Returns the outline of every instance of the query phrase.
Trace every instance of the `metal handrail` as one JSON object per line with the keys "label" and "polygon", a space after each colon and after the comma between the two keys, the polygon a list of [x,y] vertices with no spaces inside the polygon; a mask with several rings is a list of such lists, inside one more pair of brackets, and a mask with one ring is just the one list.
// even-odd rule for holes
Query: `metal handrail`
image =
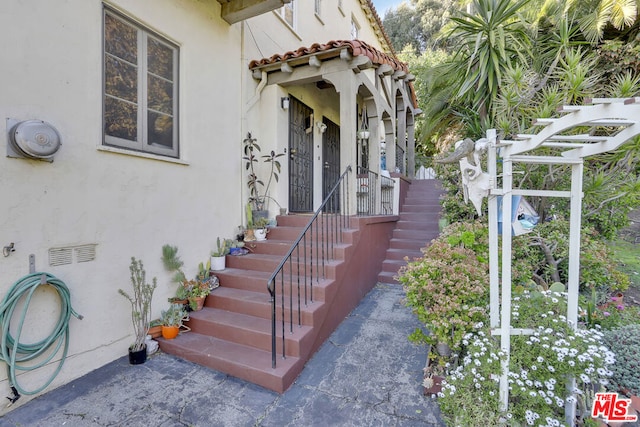
{"label": "metal handrail", "polygon": [[[393,213],[394,182],[392,178],[382,175],[363,167],[359,166],[357,169],[356,181],[357,179],[357,216],[389,215]],[[381,189],[378,198],[378,185]]]}
{"label": "metal handrail", "polygon": [[[276,368],[276,349],[277,283],[279,277],[280,291],[282,338],[282,359],[286,358],[285,343],[286,312],[285,293],[285,274],[288,273],[289,299],[288,304],[290,333],[293,333],[294,311],[296,312],[298,326],[302,326],[301,319],[302,298],[305,306],[313,301],[313,284],[325,276],[325,269],[327,262],[333,258],[336,244],[342,243],[343,231],[347,222],[349,188],[348,174],[353,170],[348,166],[312,217],[281,261],[268,280],[267,287],[271,297],[272,309],[272,367]],[[294,309],[294,285],[296,289],[297,305]]]}

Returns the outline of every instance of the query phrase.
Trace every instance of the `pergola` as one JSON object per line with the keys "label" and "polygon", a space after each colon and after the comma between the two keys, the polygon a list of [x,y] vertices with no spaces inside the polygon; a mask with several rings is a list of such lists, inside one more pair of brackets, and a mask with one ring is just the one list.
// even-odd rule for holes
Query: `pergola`
{"label": "pergola", "polygon": [[[512,215],[512,196],[567,197],[570,201],[570,221],[567,318],[571,328],[577,329],[578,316],[581,217],[584,158],[614,150],[627,141],[640,133],[640,98],[621,99],[607,98],[586,100],[583,106],[565,106],[560,109],[561,117],[538,119],[533,124],[543,126],[537,134],[520,134],[513,140],[497,140],[495,129],[487,131],[487,138],[474,143],[476,152],[486,147],[488,151],[488,171],[471,175],[467,184],[468,193],[480,193],[488,197],[489,240],[490,256],[490,324],[493,335],[501,337],[501,348],[508,357],[503,362],[503,372],[500,378],[500,397],[503,409],[507,409],[509,393],[508,381],[511,335],[532,335],[533,330],[511,328],[512,282],[512,236],[510,224]],[[513,188],[513,164],[569,165],[571,169],[571,187],[569,191]],[[499,273],[499,256],[498,245],[500,236],[498,199],[502,195],[501,213],[503,218],[502,247],[502,269]],[[566,420],[569,425],[574,425],[575,409],[574,405],[566,405]],[[536,155],[531,152],[540,147],[550,147],[552,155]],[[497,161],[500,156],[502,163],[502,175],[498,175]],[[478,178],[479,174],[488,179],[488,188]],[[497,185],[500,176],[502,186]],[[466,160],[462,159],[461,168]]]}

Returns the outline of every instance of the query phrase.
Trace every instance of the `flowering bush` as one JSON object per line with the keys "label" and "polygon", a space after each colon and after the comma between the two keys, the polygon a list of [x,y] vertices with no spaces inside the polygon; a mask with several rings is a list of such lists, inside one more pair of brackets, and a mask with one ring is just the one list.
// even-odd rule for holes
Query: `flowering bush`
{"label": "flowering bush", "polygon": [[580,320],[584,322],[589,327],[600,327],[605,330],[613,329],[622,325],[636,323],[640,322],[640,310],[635,306],[626,306],[621,297],[615,296],[610,297],[608,302],[598,305],[596,298],[595,290],[593,290],[593,294],[591,299],[582,304],[586,309],[580,309]]}
{"label": "flowering bush", "polygon": [[404,286],[406,291],[407,305],[411,307],[418,318],[430,331],[429,336],[418,329],[409,338],[415,341],[435,345],[446,342],[453,350],[459,350],[463,335],[474,329],[474,325],[486,319],[486,308],[488,301],[488,276],[487,265],[478,260],[473,251],[460,246],[453,246],[443,241],[435,241],[424,251],[424,257],[409,263],[399,271],[399,280]]}
{"label": "flowering bush", "polygon": [[[566,296],[558,293],[528,293],[513,298],[513,328],[533,328],[532,335],[512,336],[508,378],[509,388],[509,399],[507,412],[502,414],[508,425],[561,426],[564,421],[564,408],[567,403],[576,403],[586,415],[591,405],[591,396],[599,384],[607,384],[612,373],[608,368],[616,361],[613,353],[602,344],[602,333],[595,329],[572,330],[562,313],[566,312]],[[498,378],[501,372],[500,361],[504,356],[499,350],[499,340],[487,337],[481,330],[465,336],[462,343],[467,349],[459,367],[452,368],[440,396],[440,405],[445,418],[453,425],[498,425],[490,423],[480,423],[474,408],[479,405],[481,412],[500,414]],[[575,378],[575,389],[570,392],[566,390],[566,380],[571,377]]]}

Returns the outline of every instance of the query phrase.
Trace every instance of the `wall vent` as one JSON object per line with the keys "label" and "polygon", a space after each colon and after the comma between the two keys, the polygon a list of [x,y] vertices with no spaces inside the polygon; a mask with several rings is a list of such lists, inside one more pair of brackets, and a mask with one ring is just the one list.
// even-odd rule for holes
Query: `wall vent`
{"label": "wall vent", "polygon": [[49,266],[57,266],[71,264],[72,262],[72,248],[53,248],[49,250]]}
{"label": "wall vent", "polygon": [[49,266],[58,266],[71,264],[75,262],[76,263],[87,262],[95,260],[96,256],[96,244],[87,244],[83,245],[55,248],[49,248]]}

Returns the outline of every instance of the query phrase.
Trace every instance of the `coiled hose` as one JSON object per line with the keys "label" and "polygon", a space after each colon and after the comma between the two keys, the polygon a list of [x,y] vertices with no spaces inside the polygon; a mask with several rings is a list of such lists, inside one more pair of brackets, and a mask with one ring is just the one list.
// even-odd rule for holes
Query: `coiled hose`
{"label": "coiled hose", "polygon": [[[59,373],[65,360],[68,351],[69,321],[71,315],[82,320],[82,316],[73,310],[70,299],[70,293],[65,283],[49,273],[36,272],[23,277],[14,283],[0,306],[0,323],[2,335],[0,345],[1,359],[7,363],[7,374],[14,397],[7,397],[12,404],[20,397],[20,393],[30,395],[38,393],[45,389]],[[38,342],[30,344],[24,344],[20,342],[20,337],[31,299],[37,288],[42,285],[48,285],[54,287],[60,298],[61,306],[60,315],[56,324],[50,335]],[[56,355],[64,343],[64,348],[61,358],[56,369],[44,385],[34,390],[26,390],[19,385],[16,377],[17,371],[32,371],[49,363]],[[11,336],[10,328],[18,303],[24,299],[21,313],[16,313],[18,322],[15,328],[16,337]],[[45,355],[38,362],[27,364],[42,355]]]}

